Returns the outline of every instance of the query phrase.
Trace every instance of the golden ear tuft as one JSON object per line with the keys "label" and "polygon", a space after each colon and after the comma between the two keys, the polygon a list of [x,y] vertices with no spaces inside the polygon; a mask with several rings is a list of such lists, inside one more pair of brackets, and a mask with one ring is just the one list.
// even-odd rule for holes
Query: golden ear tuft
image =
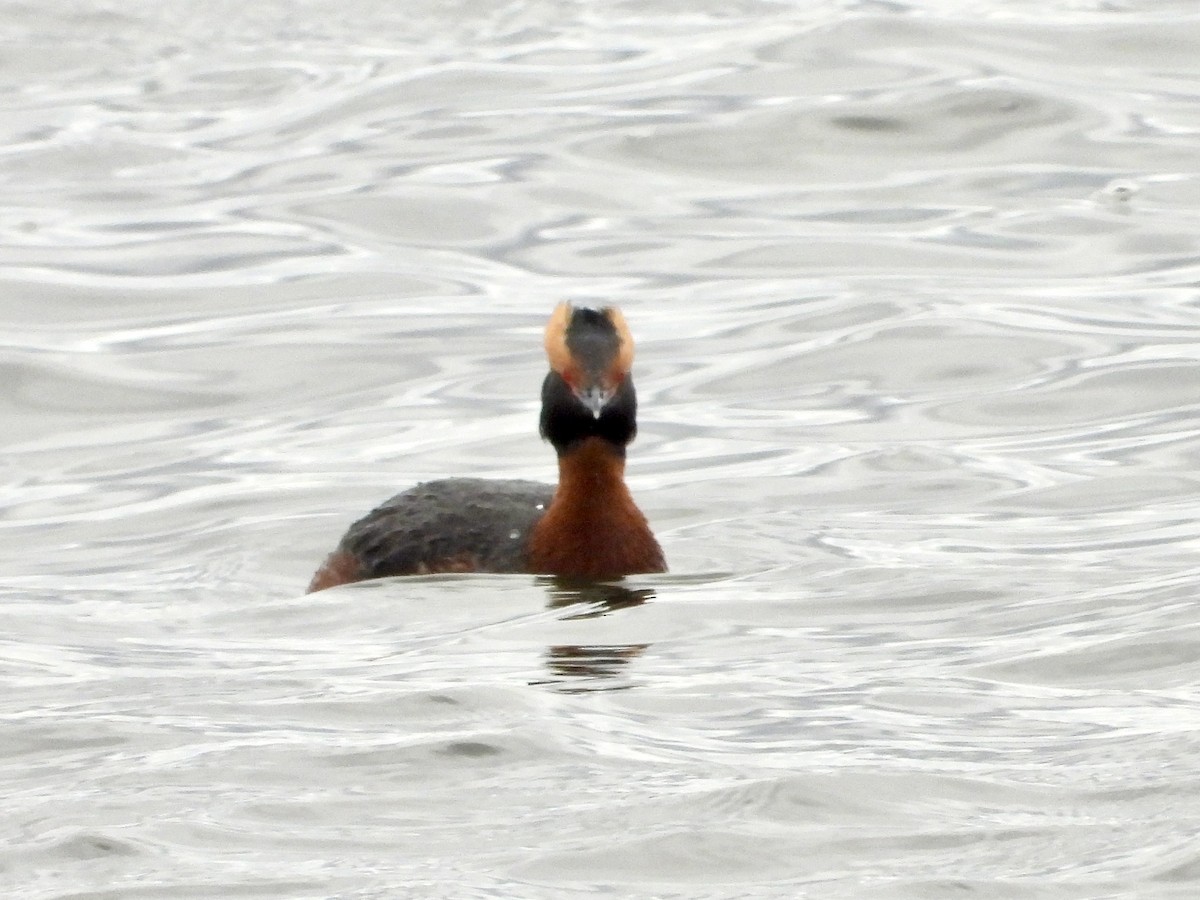
{"label": "golden ear tuft", "polygon": [[634,355],[634,342],[630,331],[623,315],[617,307],[604,307],[603,312],[615,329],[620,343],[614,363],[614,367],[623,375],[631,371]]}
{"label": "golden ear tuft", "polygon": [[546,327],[544,337],[544,344],[549,363],[551,368],[561,374],[566,373],[571,366],[572,359],[566,343],[566,332],[572,316],[572,308],[569,302],[562,302],[555,309]]}

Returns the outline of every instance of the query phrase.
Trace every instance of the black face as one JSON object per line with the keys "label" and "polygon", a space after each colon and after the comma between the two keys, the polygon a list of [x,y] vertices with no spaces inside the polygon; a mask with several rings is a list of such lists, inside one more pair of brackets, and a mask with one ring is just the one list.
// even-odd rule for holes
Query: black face
{"label": "black face", "polygon": [[587,437],[599,437],[609,442],[621,454],[636,435],[636,419],[637,401],[631,375],[626,375],[611,399],[603,408],[598,418],[582,404],[563,378],[556,371],[550,371],[543,382],[540,430],[542,437],[550,441],[560,455]]}

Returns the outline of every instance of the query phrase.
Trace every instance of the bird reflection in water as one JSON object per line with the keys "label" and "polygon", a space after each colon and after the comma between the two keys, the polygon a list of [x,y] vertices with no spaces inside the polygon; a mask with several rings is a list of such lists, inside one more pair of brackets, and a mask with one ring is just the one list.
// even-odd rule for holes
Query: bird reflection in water
{"label": "bird reflection in water", "polygon": [[[627,689],[633,685],[620,679],[630,661],[641,655],[651,645],[645,644],[602,645],[571,645],[551,645],[546,652],[546,664],[550,677],[535,683],[555,685],[564,692],[582,692]],[[554,609],[579,608],[562,617],[567,620],[597,618],[622,609],[641,605],[655,596],[654,590],[647,588],[631,588],[609,583],[601,583],[565,578],[546,578],[549,589],[548,607]]]}

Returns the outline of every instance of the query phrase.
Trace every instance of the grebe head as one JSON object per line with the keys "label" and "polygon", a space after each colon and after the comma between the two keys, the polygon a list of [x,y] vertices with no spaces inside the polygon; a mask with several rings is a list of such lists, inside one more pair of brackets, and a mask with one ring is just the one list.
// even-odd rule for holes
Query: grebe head
{"label": "grebe head", "polygon": [[602,438],[621,454],[636,434],[636,396],[632,380],[633,342],[622,314],[614,306],[600,309],[577,308],[563,302],[555,310],[545,330],[545,346],[550,367],[542,388],[541,434],[562,454],[589,436]]}

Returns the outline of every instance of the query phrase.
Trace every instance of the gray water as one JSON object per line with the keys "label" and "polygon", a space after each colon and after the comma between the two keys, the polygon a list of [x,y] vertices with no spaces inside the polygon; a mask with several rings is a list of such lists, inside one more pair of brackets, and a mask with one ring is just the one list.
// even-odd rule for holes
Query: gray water
{"label": "gray water", "polygon": [[[1200,897],[1200,436],[1200,9],[1188,2],[611,2],[207,3],[128,1],[0,5],[0,484],[0,894],[21,898],[1035,898]],[[305,582],[349,521],[394,491],[436,475],[554,478],[553,454],[535,435],[543,323],[556,302],[620,303],[637,339],[641,424],[629,481],[667,551],[672,573],[582,595],[526,576],[449,576],[375,582],[303,597]]]}

